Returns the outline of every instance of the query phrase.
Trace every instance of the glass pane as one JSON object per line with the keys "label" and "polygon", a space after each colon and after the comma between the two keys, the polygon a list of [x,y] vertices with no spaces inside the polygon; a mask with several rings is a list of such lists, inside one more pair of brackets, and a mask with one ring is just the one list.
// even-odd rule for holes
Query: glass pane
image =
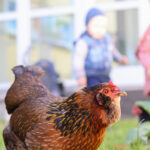
{"label": "glass pane", "polygon": [[111,34],[114,41],[115,42],[116,42],[117,47],[121,53],[126,55],[127,56],[129,60],[129,64],[136,64],[137,62],[137,60],[135,56],[135,51],[138,41],[138,23],[137,10],[135,9],[133,10],[128,10],[113,12],[115,11],[108,12],[107,14],[109,22],[108,30],[110,34]]}
{"label": "glass pane", "polygon": [[41,8],[45,7],[43,8],[48,7],[62,6],[66,6],[72,4],[72,1],[74,0],[43,0],[45,1],[39,0],[31,0],[31,7],[34,8]]}
{"label": "glass pane", "polygon": [[16,64],[16,21],[9,21],[7,22],[0,22],[0,83],[3,82],[8,82],[13,80],[14,78],[14,77],[11,70]]}
{"label": "glass pane", "polygon": [[0,0],[0,12],[14,11],[16,10],[16,0]]}
{"label": "glass pane", "polygon": [[33,64],[42,59],[47,59],[53,62],[55,65],[57,71],[61,76],[65,78],[70,77],[71,73],[71,52],[73,44],[73,36],[74,38],[73,31],[73,18],[70,14],[65,16],[53,17],[47,17],[39,19],[36,19],[32,20],[32,46],[29,51],[27,55],[28,60],[26,59],[30,64]]}
{"label": "glass pane", "polygon": [[108,2],[113,2],[117,0],[96,0],[97,3],[105,2],[103,3]]}
{"label": "glass pane", "polygon": [[120,1],[127,1],[125,0],[96,0],[97,3],[105,2],[109,2]]}

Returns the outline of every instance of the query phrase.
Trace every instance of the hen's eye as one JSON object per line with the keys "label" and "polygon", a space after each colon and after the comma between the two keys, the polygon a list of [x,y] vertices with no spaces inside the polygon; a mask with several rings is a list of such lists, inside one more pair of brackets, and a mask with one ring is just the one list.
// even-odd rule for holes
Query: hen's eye
{"label": "hen's eye", "polygon": [[104,91],[105,95],[106,94],[109,92],[106,88]]}

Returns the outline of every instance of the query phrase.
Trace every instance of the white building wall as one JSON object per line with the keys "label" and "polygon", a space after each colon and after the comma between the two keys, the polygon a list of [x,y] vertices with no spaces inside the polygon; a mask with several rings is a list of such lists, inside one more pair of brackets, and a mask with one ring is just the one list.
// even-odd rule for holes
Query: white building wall
{"label": "white building wall", "polygon": [[[97,4],[95,6],[95,1],[93,0],[76,0],[74,1],[74,5],[71,6],[61,7],[41,9],[31,9],[30,4],[30,0],[20,1],[22,0],[17,0],[17,10],[16,12],[8,13],[0,13],[0,21],[4,21],[14,19],[18,20],[17,21],[17,64],[23,64],[23,57],[24,53],[28,48],[30,46],[31,40],[31,19],[41,17],[47,16],[64,15],[64,14],[73,15],[74,19],[74,26],[75,38],[77,38],[84,29],[85,28],[83,20],[84,16],[85,18],[86,10],[92,6],[94,6],[102,9],[106,11],[110,11],[112,10],[114,11],[132,9],[138,9],[139,25],[139,38],[142,35],[148,25],[149,25],[150,18],[150,8],[149,1],[147,0],[134,0],[118,1],[105,3]],[[115,80],[114,81],[122,86],[130,85],[134,86],[138,85],[141,87],[144,83],[144,74],[143,69],[139,66],[122,66],[124,67],[115,67],[112,72],[112,80]],[[137,80],[128,80],[127,75],[124,74],[127,73],[127,72],[133,76],[137,76]],[[118,76],[118,78],[116,78],[116,73]],[[138,71],[137,69],[139,67]],[[138,74],[139,76],[136,75]]]}

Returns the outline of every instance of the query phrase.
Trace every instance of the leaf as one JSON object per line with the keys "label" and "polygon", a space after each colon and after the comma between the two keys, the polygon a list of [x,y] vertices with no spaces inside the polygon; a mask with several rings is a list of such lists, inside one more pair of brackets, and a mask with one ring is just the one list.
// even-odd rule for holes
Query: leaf
{"label": "leaf", "polygon": [[127,144],[130,144],[136,141],[138,136],[137,134],[138,132],[137,128],[132,128],[134,129],[131,129],[127,135]]}
{"label": "leaf", "polygon": [[146,111],[150,114],[150,102],[148,101],[137,101],[136,104],[137,105],[144,109]]}
{"label": "leaf", "polygon": [[145,135],[149,138],[150,138],[150,132]]}
{"label": "leaf", "polygon": [[146,121],[148,122],[141,123],[139,126],[139,137],[142,137],[140,138],[145,137],[146,137],[146,138],[150,136],[150,121]]}
{"label": "leaf", "polygon": [[138,128],[135,128],[131,129],[127,135],[127,144],[136,143],[138,140],[139,139],[146,143],[147,143],[148,138],[150,135],[150,122],[148,122],[150,121],[139,124]]}

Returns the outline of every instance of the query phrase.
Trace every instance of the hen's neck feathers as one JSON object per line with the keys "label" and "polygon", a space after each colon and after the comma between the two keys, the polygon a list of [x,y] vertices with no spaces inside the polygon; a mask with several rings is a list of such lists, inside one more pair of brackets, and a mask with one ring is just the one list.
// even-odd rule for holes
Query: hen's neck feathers
{"label": "hen's neck feathers", "polygon": [[[49,110],[47,112],[47,121],[49,121],[54,122],[55,126],[56,129],[60,130],[62,135],[71,137],[72,136],[75,134],[82,134],[82,136],[93,136],[90,134],[94,134],[93,135],[99,134],[101,128],[104,128],[108,125],[104,124],[106,123],[105,118],[106,112],[103,111],[105,110],[102,110],[100,115],[99,116],[99,112],[95,112],[96,108],[94,108],[94,105],[97,105],[95,101],[95,104],[91,105],[92,101],[90,101],[92,95],[87,95],[84,91],[80,90],[80,91],[74,94],[70,97],[61,103],[54,103],[49,106]],[[89,98],[89,102],[88,100]]]}

